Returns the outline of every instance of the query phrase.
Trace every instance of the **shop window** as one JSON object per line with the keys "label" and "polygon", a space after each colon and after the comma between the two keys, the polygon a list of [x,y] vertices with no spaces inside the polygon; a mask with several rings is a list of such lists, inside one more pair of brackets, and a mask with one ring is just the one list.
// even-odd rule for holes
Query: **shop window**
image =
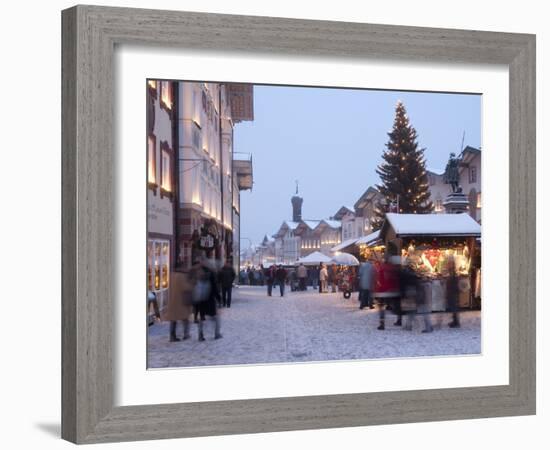
{"label": "shop window", "polygon": [[469,171],[469,182],[472,183],[476,183],[477,181],[477,170],[476,166],[470,166]]}
{"label": "shop window", "polygon": [[157,292],[162,291],[167,289],[169,285],[169,272],[170,250],[170,242],[167,240],[161,240],[153,239],[148,241],[148,266],[147,270],[148,288],[149,290]]}
{"label": "shop window", "polygon": [[173,104],[172,83],[168,81],[160,81],[161,101],[161,106],[165,108],[169,112],[171,112]]}
{"label": "shop window", "polygon": [[477,195],[477,205],[476,203],[477,208],[481,208],[482,207],[481,198],[481,193],[480,191]]}
{"label": "shop window", "polygon": [[156,194],[157,183],[156,178],[156,137],[153,135],[149,135],[147,141],[147,175],[148,187]]}

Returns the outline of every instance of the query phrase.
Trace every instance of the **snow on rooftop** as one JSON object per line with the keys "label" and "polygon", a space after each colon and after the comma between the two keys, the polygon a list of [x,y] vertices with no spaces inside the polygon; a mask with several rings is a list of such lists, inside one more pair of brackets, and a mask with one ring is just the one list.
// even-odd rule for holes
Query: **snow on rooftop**
{"label": "snow on rooftop", "polygon": [[395,231],[397,235],[416,235],[475,236],[481,236],[481,227],[470,215],[465,213],[459,214],[408,214],[386,213],[386,219]]}
{"label": "snow on rooftop", "polygon": [[299,226],[299,222],[287,221],[285,221],[284,224],[286,224],[289,228],[293,230],[297,228]]}
{"label": "snow on rooftop", "polygon": [[308,264],[312,264],[316,265],[322,263],[327,263],[331,261],[331,258],[324,254],[318,251],[316,251],[306,256],[299,259],[297,263],[302,263],[306,265]]}
{"label": "snow on rooftop", "polygon": [[338,228],[341,226],[341,222],[337,220],[323,220],[326,224],[332,228]]}
{"label": "snow on rooftop", "polygon": [[361,244],[368,244],[379,239],[380,235],[380,230],[378,230],[374,232],[362,237],[357,240],[356,244],[360,245]]}
{"label": "snow on rooftop", "polygon": [[340,251],[347,247],[348,247],[356,243],[359,240],[356,238],[350,238],[352,239],[348,239],[335,246],[331,248],[331,251],[334,252]]}
{"label": "snow on rooftop", "polygon": [[312,220],[304,220],[303,223],[305,223],[309,228],[313,230],[314,229],[319,225],[320,221]]}

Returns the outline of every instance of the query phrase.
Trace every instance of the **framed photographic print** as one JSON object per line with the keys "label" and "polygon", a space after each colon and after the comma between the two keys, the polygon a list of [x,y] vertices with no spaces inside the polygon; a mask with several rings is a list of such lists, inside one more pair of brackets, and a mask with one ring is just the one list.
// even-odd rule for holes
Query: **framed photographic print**
{"label": "framed photographic print", "polygon": [[86,6],[63,10],[63,438],[78,443],[88,443],[246,433],[532,414],[535,410],[535,42],[533,35]]}

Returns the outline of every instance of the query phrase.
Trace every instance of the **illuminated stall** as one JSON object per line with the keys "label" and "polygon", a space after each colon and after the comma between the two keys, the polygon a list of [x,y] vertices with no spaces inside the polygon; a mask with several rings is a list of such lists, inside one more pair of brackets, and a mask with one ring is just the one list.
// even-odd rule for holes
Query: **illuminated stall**
{"label": "illuminated stall", "polygon": [[407,264],[421,277],[432,286],[430,294],[433,311],[445,310],[446,304],[445,298],[449,261],[452,257],[458,279],[458,299],[459,307],[470,308],[474,306],[476,278],[480,269],[480,248],[476,243],[476,239],[481,237],[481,226],[468,214],[405,214],[387,213],[385,221],[380,231],[380,236],[389,253],[400,256],[402,264]]}
{"label": "illuminated stall", "polygon": [[358,239],[356,242],[356,246],[358,247],[359,251],[360,260],[374,262],[383,260],[385,251],[385,246],[384,242],[380,238],[380,231],[378,230]]}

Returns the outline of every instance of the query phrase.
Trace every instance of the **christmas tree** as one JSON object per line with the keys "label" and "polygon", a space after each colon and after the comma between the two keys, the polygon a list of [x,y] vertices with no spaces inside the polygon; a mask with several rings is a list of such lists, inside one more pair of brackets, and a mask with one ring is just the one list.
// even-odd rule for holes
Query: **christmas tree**
{"label": "christmas tree", "polygon": [[388,134],[389,140],[386,145],[386,149],[382,155],[383,161],[376,170],[382,182],[377,187],[384,199],[377,205],[373,222],[373,228],[378,229],[384,220],[386,212],[391,211],[402,213],[411,213],[422,214],[431,213],[433,208],[428,187],[428,180],[425,167],[424,149],[418,147],[416,130],[410,125],[403,102],[398,101],[393,128]]}

